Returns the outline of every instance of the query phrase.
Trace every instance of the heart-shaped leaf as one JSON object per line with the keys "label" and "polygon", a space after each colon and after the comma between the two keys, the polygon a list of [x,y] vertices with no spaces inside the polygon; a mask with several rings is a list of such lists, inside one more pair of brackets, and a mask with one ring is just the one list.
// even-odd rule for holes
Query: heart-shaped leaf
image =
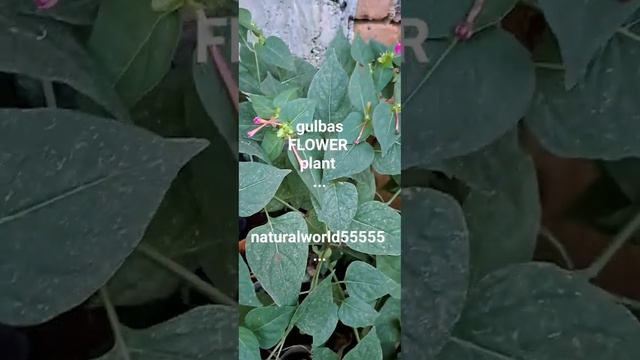
{"label": "heart-shaped leaf", "polygon": [[313,346],[319,346],[325,343],[334,331],[338,321],[338,306],[333,302],[332,281],[332,277],[330,276],[317,285],[315,289],[307,296],[300,306],[294,317],[294,321],[297,327],[304,333],[313,336]]}
{"label": "heart-shaped leaf", "polygon": [[246,327],[251,330],[256,337],[262,349],[268,349],[277,344],[284,334],[296,310],[296,306],[269,306],[267,307],[259,307],[252,310],[245,316],[244,322]]}
{"label": "heart-shaped leaf", "polygon": [[43,18],[38,18],[22,16],[0,16],[0,44],[13,44],[11,51],[0,51],[0,71],[25,75],[35,78],[64,83],[90,98],[103,107],[118,119],[129,120],[129,115],[126,108],[111,85],[109,77],[104,75],[100,64],[94,62],[89,54],[80,43],[76,41],[69,28],[57,22]]}
{"label": "heart-shaped leaf", "polygon": [[[238,358],[238,332],[228,330],[237,326],[238,317],[235,309],[222,306],[200,306],[178,317],[148,329],[136,330],[126,328],[122,329],[125,346],[124,351],[128,352],[131,360],[157,360],[164,357],[169,357],[183,359],[210,359],[233,360]],[[255,344],[249,332],[240,327],[240,347],[243,354],[255,354]],[[108,353],[97,359],[99,360],[121,360],[122,356],[119,350],[115,348]],[[242,357],[242,359],[251,359],[251,357]]]}
{"label": "heart-shaped leaf", "polygon": [[207,145],[201,140],[164,140],[144,130],[127,126],[117,122],[66,110],[27,110],[5,109],[0,111],[0,190],[4,201],[0,206],[0,260],[3,265],[0,269],[0,320],[7,324],[24,325],[40,323],[83,302],[109,279],[138,244],[169,186],[180,168]]}
{"label": "heart-shaped leaf", "polygon": [[251,242],[252,236],[265,236],[282,234],[295,235],[298,231],[302,234],[307,234],[307,225],[302,215],[298,212],[290,212],[276,218],[270,218],[267,224],[252,229],[247,236],[246,255],[249,266],[262,286],[278,306],[292,305],[296,302],[305,273],[309,248],[308,244],[301,242],[283,242],[279,243],[257,242]]}
{"label": "heart-shaped leaf", "polygon": [[[404,129],[405,146],[403,150],[403,167],[426,166],[437,161],[466,154],[479,149],[493,141],[515,126],[528,109],[535,85],[534,70],[528,51],[519,44],[513,36],[499,29],[489,29],[478,34],[466,42],[427,41],[427,52],[433,56],[432,61],[425,64],[410,56],[403,65],[404,78],[403,85],[403,115],[413,120],[406,123]],[[464,106],[459,102],[464,100]]]}
{"label": "heart-shaped leaf", "polygon": [[283,180],[291,170],[282,170],[269,165],[252,162],[241,162],[239,165],[239,214],[243,217],[248,217],[262,210],[269,202],[272,199]]}
{"label": "heart-shaped leaf", "polygon": [[316,208],[318,217],[324,223],[333,231],[344,231],[348,229],[358,209],[358,196],[356,188],[353,184],[345,182],[333,182],[323,189],[323,196],[320,208]]}
{"label": "heart-shaped leaf", "polygon": [[578,359],[583,358],[632,360],[640,356],[640,327],[637,320],[624,306],[614,303],[609,295],[589,283],[587,279],[562,270],[551,264],[529,263],[506,267],[485,277],[471,292],[463,314],[456,327],[454,337],[437,359],[456,360],[464,358],[511,359]]}
{"label": "heart-shaped leaf", "polygon": [[341,322],[346,325],[352,327],[364,327],[373,325],[378,315],[378,313],[373,306],[362,300],[356,297],[352,296],[343,301],[339,309],[338,315]]}
{"label": "heart-shaped leaf", "polygon": [[318,105],[317,110],[317,116],[324,122],[329,122],[338,123],[342,121],[350,109],[350,105],[346,95],[349,82],[349,77],[338,60],[335,52],[330,52],[323,64],[315,75],[309,88],[308,98],[315,100]]}
{"label": "heart-shaped leaf", "polygon": [[385,275],[377,269],[367,263],[360,261],[356,261],[351,263],[347,269],[344,282],[350,296],[353,296],[365,301],[369,301],[376,300],[388,294],[395,292],[399,290],[399,285]]}
{"label": "heart-shaped leaf", "polygon": [[380,343],[376,333],[376,329],[374,326],[369,332],[356,346],[345,355],[344,360],[359,360],[363,359],[376,360],[382,360],[382,351]]}
{"label": "heart-shaped leaf", "polygon": [[595,1],[569,0],[562,1],[548,0],[537,0],[539,5],[559,42],[565,66],[567,70],[564,76],[564,84],[567,89],[574,87],[584,76],[588,65],[597,51],[601,49],[631,15],[640,7],[640,3],[633,1]]}
{"label": "heart-shaped leaf", "polygon": [[[371,201],[360,205],[350,227],[350,231],[369,232],[373,232],[376,236],[376,241],[358,242],[350,242],[346,244],[351,248],[364,253],[375,255],[400,255],[401,251],[400,232],[400,215],[394,210],[385,204],[377,201]],[[380,234],[381,238],[377,237]]]}
{"label": "heart-shaped leaf", "polygon": [[403,353],[416,359],[433,359],[445,345],[449,339],[450,332],[458,319],[466,297],[469,274],[469,254],[468,235],[462,210],[455,200],[449,196],[431,189],[421,188],[403,189],[403,208],[405,228],[402,262],[403,273],[402,300],[402,328],[414,330],[402,333],[402,345]]}

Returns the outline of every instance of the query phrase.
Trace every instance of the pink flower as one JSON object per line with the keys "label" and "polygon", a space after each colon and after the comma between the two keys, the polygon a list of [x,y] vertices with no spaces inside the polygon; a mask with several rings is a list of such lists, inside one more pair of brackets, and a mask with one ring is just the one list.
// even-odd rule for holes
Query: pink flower
{"label": "pink flower", "polygon": [[249,138],[253,138],[258,132],[264,128],[269,125],[276,126],[280,123],[274,119],[270,120],[266,120],[257,116],[253,118],[253,123],[256,125],[260,125],[260,126],[248,132],[247,135]]}
{"label": "pink flower", "polygon": [[35,4],[39,10],[42,10],[49,9],[55,6],[58,2],[58,0],[34,0]]}
{"label": "pink flower", "polygon": [[395,55],[400,56],[402,53],[402,46],[401,42],[399,42],[395,45],[394,50]]}
{"label": "pink flower", "polygon": [[359,144],[363,135],[365,129],[367,125],[367,123],[364,123],[362,126],[362,127],[357,138],[355,139],[354,144]]}

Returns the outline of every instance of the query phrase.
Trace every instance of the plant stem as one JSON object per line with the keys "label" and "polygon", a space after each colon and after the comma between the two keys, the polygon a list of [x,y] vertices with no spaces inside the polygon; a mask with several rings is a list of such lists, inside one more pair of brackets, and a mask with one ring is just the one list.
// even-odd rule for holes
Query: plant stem
{"label": "plant stem", "polygon": [[52,82],[48,80],[42,80],[43,91],[44,93],[46,104],[48,108],[57,108],[57,103],[55,93]]}
{"label": "plant stem", "polygon": [[571,258],[563,245],[545,226],[540,228],[539,234],[549,241],[558,251],[563,258],[569,271],[574,269],[574,264]]}
{"label": "plant stem", "polygon": [[153,247],[149,245],[141,243],[136,249],[149,258],[170,271],[184,280],[194,288],[214,302],[234,306],[238,305],[237,304],[234,299],[229,297],[178,263],[163,255]]}
{"label": "plant stem", "polygon": [[355,335],[356,341],[358,343],[359,343],[361,339],[360,340],[360,336],[358,332],[357,328],[353,328],[353,331]]}
{"label": "plant stem", "polygon": [[541,62],[535,62],[534,65],[535,67],[543,69],[552,70],[564,71],[565,69],[564,65],[562,64],[555,63]]}
{"label": "plant stem", "polygon": [[458,43],[459,41],[456,37],[451,42],[448,47],[438,59],[434,65],[428,70],[425,76],[409,95],[405,101],[403,98],[403,106],[406,106],[413,97],[419,90],[428,80],[439,66],[440,66],[443,61],[449,54]]}
{"label": "plant stem", "polygon": [[105,285],[99,290],[99,294],[104,305],[106,310],[107,314],[113,333],[115,342],[115,346],[117,350],[120,354],[123,360],[131,360],[128,349],[122,335],[120,322],[117,313],[113,304],[110,299]]}
{"label": "plant stem", "polygon": [[399,190],[395,192],[393,196],[386,202],[386,205],[390,205],[401,193],[402,189],[399,189]]}
{"label": "plant stem", "polygon": [[284,200],[278,197],[279,196],[274,196],[274,199],[282,204],[286,207],[290,209],[291,210],[301,213],[302,212],[298,209],[297,209]]}
{"label": "plant stem", "polygon": [[633,40],[638,41],[640,42],[640,35],[637,34],[633,32],[627,28],[623,27],[618,29],[617,32],[628,37],[629,38]]}
{"label": "plant stem", "polygon": [[584,274],[587,278],[592,279],[598,276],[598,275],[611,259],[624,245],[634,234],[640,227],[640,212],[638,212],[613,239],[611,243],[604,251],[588,268],[587,268],[578,272]]}

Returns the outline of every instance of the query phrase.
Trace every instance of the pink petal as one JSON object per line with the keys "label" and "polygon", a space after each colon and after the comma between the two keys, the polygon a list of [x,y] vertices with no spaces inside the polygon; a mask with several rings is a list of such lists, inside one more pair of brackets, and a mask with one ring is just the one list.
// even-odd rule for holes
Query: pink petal
{"label": "pink petal", "polygon": [[34,0],[36,5],[38,9],[42,10],[49,9],[55,6],[58,2],[58,0]]}

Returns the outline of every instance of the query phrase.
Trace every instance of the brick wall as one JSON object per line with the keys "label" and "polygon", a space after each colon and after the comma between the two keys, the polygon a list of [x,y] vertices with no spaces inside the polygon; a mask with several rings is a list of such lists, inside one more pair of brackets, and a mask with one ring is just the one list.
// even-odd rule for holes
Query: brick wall
{"label": "brick wall", "polygon": [[390,45],[400,41],[401,36],[400,19],[400,0],[358,0],[358,3],[355,20],[355,31],[360,34],[364,40],[373,39],[385,44]]}

